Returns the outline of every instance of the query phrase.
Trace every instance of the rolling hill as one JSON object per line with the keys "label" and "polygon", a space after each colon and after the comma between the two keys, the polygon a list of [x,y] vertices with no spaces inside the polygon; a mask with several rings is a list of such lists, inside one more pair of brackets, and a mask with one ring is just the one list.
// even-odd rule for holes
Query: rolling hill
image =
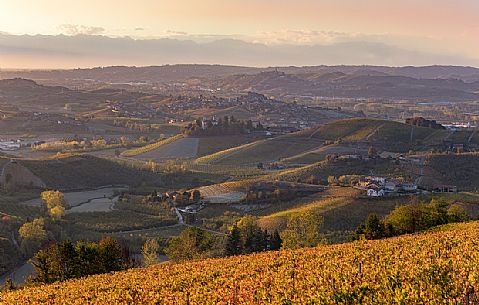
{"label": "rolling hill", "polygon": [[95,157],[90,155],[68,155],[68,156],[43,160],[18,160],[18,163],[27,168],[43,181],[47,188],[66,190],[80,189],[101,187],[111,185],[127,185],[133,187],[137,187],[143,185],[149,185],[158,188],[185,188],[214,183],[223,177],[214,174],[202,173],[155,173],[142,167],[143,163],[133,163],[118,161]]}
{"label": "rolling hill", "polygon": [[28,79],[14,78],[16,79],[0,79],[0,103],[10,105],[19,109],[17,111],[30,111],[53,112],[63,113],[67,112],[64,107],[66,103],[73,104],[76,112],[83,112],[103,109],[102,105],[108,100],[128,103],[132,101],[140,100],[144,102],[151,100],[155,101],[163,99],[163,96],[155,95],[153,96],[138,92],[127,91],[118,89],[82,90],[75,90],[61,86],[52,86],[42,85],[32,80]]}
{"label": "rolling hill", "polygon": [[[309,164],[323,160],[329,154],[357,154],[366,155],[369,146],[374,146],[378,151],[407,152],[412,149],[421,150],[443,145],[443,141],[451,135],[449,131],[409,125],[393,121],[380,120],[374,119],[355,118],[339,120],[306,130],[269,139],[261,140],[232,148],[199,158],[195,161],[204,164],[254,165],[260,162],[275,162],[279,161],[291,164]],[[468,143],[466,137],[461,135],[462,143]],[[325,146],[326,141],[335,145],[329,144]],[[461,143],[458,139],[457,143]]]}
{"label": "rolling hill", "polygon": [[427,156],[424,171],[424,176],[421,181],[421,186],[433,188],[439,185],[452,185],[457,186],[459,190],[477,191],[479,183],[479,153],[467,153],[465,154],[434,154]]}
{"label": "rolling hill", "polygon": [[315,304],[418,304],[428,300],[428,304],[467,304],[478,297],[475,279],[479,277],[477,265],[479,258],[479,247],[476,241],[479,236],[479,222],[443,226],[431,232],[375,241],[361,241],[352,243],[294,250],[276,251],[250,255],[190,262],[181,264],[164,263],[145,269],[139,269],[100,275],[49,285],[27,288],[0,294],[0,302],[4,304],[29,304],[46,303],[51,304],[80,303],[101,304],[109,303],[122,304],[163,304],[174,303],[197,304]]}
{"label": "rolling hill", "polygon": [[[447,130],[440,130],[424,127],[413,126],[398,122],[384,120],[356,118],[352,119],[338,120],[321,126],[312,132],[311,137],[326,140],[335,141],[339,140],[343,142],[364,142],[380,144],[386,148],[398,151],[407,148],[424,144],[436,144],[448,135]],[[436,141],[429,140],[434,135]],[[311,131],[306,132],[311,134]]]}
{"label": "rolling hill", "polygon": [[479,81],[467,82],[459,79],[419,78],[402,75],[393,75],[380,71],[376,71],[372,68],[345,72],[332,70],[328,72],[290,73],[282,71],[265,71],[254,74],[231,75],[211,80],[210,84],[211,88],[219,88],[223,90],[242,91],[253,91],[278,96],[310,96],[356,98],[376,98],[410,100],[447,101],[461,101],[477,99],[478,95]]}
{"label": "rolling hill", "polygon": [[[385,216],[398,206],[407,203],[409,198],[405,197],[391,198],[383,198],[382,200],[372,201],[362,197],[362,192],[354,188],[342,187],[331,187],[320,193],[315,194],[311,196],[297,199],[289,202],[284,202],[273,204],[267,208],[254,212],[255,215],[260,217],[259,222],[260,226],[270,232],[285,230],[289,216],[312,212],[320,214],[324,218],[324,223],[321,229],[327,240],[334,243],[347,242],[351,240],[357,227],[362,224],[369,214],[374,213],[381,217]],[[477,209],[470,214],[477,214]]]}
{"label": "rolling hill", "polygon": [[232,66],[222,65],[178,64],[176,65],[134,67],[122,66],[101,67],[88,69],[56,70],[2,71],[0,75],[3,78],[23,77],[57,83],[62,80],[68,79],[75,80],[81,79],[115,83],[146,82],[173,82],[196,78],[213,78],[240,75],[256,74],[264,71],[280,71],[290,74],[319,75],[350,74],[402,76],[420,79],[458,79],[468,82],[479,81],[479,69],[471,67],[455,66],[443,66],[439,65],[418,67],[412,66],[396,67],[363,65],[319,66],[255,68],[251,67]]}
{"label": "rolling hill", "polygon": [[312,139],[300,134],[295,133],[268,139],[260,140],[239,146],[202,157],[196,160],[196,162],[204,164],[238,165],[255,165],[260,162],[274,162],[286,157],[290,157],[318,147],[322,145],[322,141],[316,139]]}
{"label": "rolling hill", "polygon": [[306,165],[311,164],[322,161],[329,155],[356,155],[367,156],[369,146],[366,144],[353,143],[349,144],[345,143],[343,144],[335,144],[325,145],[319,148],[300,154],[287,158],[283,159],[282,163],[288,164],[299,165]]}
{"label": "rolling hill", "polygon": [[253,142],[262,137],[253,135],[243,134],[223,136],[208,136],[200,137],[186,136],[179,134],[172,137],[162,140],[137,148],[124,151],[120,156],[127,157],[133,157],[140,160],[150,160],[159,161],[181,159],[194,159],[233,148]]}
{"label": "rolling hill", "polygon": [[326,160],[299,168],[295,168],[271,174],[269,178],[285,181],[300,182],[306,182],[312,175],[322,184],[327,184],[327,178],[330,176],[338,177],[342,175],[396,175],[404,177],[410,177],[413,181],[419,173],[419,170],[416,171],[411,169],[408,165],[397,164],[394,161],[386,159],[363,160],[355,159],[339,159],[335,160]]}

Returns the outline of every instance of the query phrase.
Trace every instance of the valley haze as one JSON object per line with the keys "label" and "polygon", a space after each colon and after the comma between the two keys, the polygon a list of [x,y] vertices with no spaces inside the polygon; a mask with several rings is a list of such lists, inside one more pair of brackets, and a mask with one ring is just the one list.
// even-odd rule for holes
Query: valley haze
{"label": "valley haze", "polygon": [[134,65],[138,66],[189,63],[255,66],[259,67],[272,66],[308,66],[321,64],[328,65],[383,65],[394,66],[417,65],[466,65],[479,66],[479,60],[459,55],[401,47],[378,41],[366,41],[356,40],[323,44],[300,45],[283,43],[270,45],[231,38],[215,39],[205,42],[179,38],[137,39],[126,37],[110,37],[102,35],[14,35],[0,32],[0,68],[33,68],[37,69],[70,68],[119,65]]}

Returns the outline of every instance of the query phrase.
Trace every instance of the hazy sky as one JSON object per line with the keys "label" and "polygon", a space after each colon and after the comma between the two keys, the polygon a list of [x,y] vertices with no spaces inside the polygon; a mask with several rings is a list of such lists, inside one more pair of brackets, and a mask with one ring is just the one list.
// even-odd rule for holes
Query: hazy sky
{"label": "hazy sky", "polygon": [[378,42],[415,51],[425,51],[437,54],[460,56],[474,60],[479,59],[479,0],[270,0],[137,0],[133,1],[105,0],[0,0],[0,31],[16,35],[29,34],[65,35],[86,34],[103,35],[116,37],[129,36],[138,39],[168,37],[206,41],[218,38],[228,37],[271,45],[278,44],[330,44],[339,42],[360,41]]}

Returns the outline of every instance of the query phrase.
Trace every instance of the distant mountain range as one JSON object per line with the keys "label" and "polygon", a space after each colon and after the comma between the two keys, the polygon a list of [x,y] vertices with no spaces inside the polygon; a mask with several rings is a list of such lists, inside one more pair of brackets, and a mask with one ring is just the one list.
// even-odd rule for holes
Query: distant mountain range
{"label": "distant mountain range", "polygon": [[81,67],[122,65],[154,65],[188,63],[199,63],[254,66],[259,67],[285,65],[313,65],[324,64],[331,65],[344,64],[348,65],[367,64],[397,66],[414,65],[451,64],[458,65],[479,65],[479,59],[474,59],[459,55],[437,54],[431,51],[420,51],[374,41],[351,41],[328,44],[298,45],[285,43],[270,45],[229,38],[203,42],[170,38],[142,39],[135,39],[128,37],[111,37],[100,35],[14,35],[0,32],[0,68],[41,68],[64,67],[72,68]]}
{"label": "distant mountain range", "polygon": [[310,74],[325,75],[337,72],[347,74],[377,76],[402,76],[420,79],[458,79],[468,82],[479,81],[479,68],[464,66],[443,66],[439,65],[427,66],[410,66],[398,67],[363,65],[343,65],[329,66],[325,65],[315,66],[262,67],[262,68],[242,66],[195,64],[178,64],[176,65],[148,66],[141,67],[131,66],[118,66],[100,67],[85,69],[30,70],[0,70],[0,78],[8,78],[21,77],[35,79],[90,79],[105,82],[121,82],[125,83],[132,82],[162,82],[186,80],[192,78],[206,78],[245,74],[256,74],[261,72],[276,71],[291,74]]}
{"label": "distant mountain range", "polygon": [[93,81],[110,84],[122,83],[169,84],[180,82],[199,84],[204,88],[219,89],[224,91],[237,92],[253,91],[276,96],[309,96],[355,98],[397,99],[435,101],[456,101],[479,100],[479,69],[470,67],[454,66],[397,67],[377,66],[322,66],[261,68],[217,65],[166,65],[162,66],[134,67],[119,66],[100,68],[65,70],[0,71],[0,78],[22,77],[49,84],[63,84],[71,82]]}

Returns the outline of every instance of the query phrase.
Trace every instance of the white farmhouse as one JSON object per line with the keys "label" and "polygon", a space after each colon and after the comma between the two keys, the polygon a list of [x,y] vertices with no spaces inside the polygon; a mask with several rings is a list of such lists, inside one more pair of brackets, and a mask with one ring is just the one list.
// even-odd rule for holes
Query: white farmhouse
{"label": "white farmhouse", "polygon": [[372,197],[384,197],[385,193],[384,189],[372,188],[368,188],[367,191],[367,196]]}

